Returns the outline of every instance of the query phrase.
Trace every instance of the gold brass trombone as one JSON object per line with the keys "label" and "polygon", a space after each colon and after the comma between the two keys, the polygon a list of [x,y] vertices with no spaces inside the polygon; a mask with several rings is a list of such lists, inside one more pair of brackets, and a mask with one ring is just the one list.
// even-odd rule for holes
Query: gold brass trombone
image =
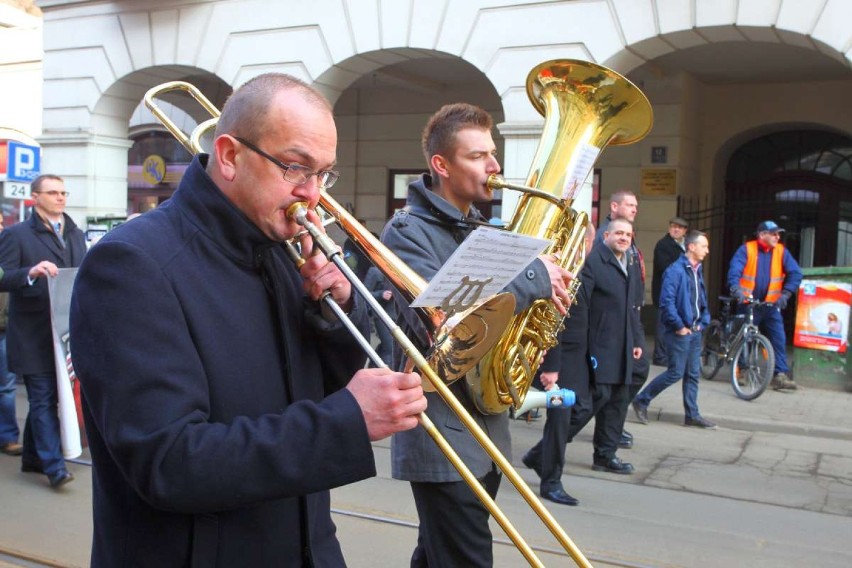
{"label": "gold brass trombone", "polygon": [[[337,246],[326,234],[307,219],[305,204],[295,204],[288,213],[311,234],[315,243],[341,271],[389,329],[392,335],[425,378],[454,412],[563,547],[579,566],[591,568],[590,563],[499,450],[453,394],[432,365],[381,307],[343,259]],[[425,288],[425,281],[407,267],[329,195],[322,190],[319,206],[337,220],[349,237],[359,246],[405,297],[412,299]],[[544,565],[424,412],[419,417],[420,423],[509,537],[531,566]],[[472,368],[501,335],[505,323],[513,316],[514,300],[510,295],[496,295],[463,320],[468,333],[484,335],[484,345],[464,356],[466,368]],[[221,113],[192,85],[182,82],[171,82],[151,88],[145,96],[145,103],[169,131],[192,153],[203,151],[200,144],[201,137],[215,122],[216,118],[200,123],[189,137],[185,135],[157,106],[155,97],[175,89],[186,91],[216,117]],[[382,362],[332,299],[327,295],[322,299],[346,325],[377,364]],[[460,344],[472,350],[470,336],[447,340],[447,351],[451,352],[453,344]],[[290,242],[286,245],[292,259],[298,263],[301,257]],[[433,310],[425,319],[444,321],[445,315]],[[451,365],[444,365],[444,369],[455,370],[458,376],[465,374]],[[452,354],[444,354],[450,360],[454,359]]]}

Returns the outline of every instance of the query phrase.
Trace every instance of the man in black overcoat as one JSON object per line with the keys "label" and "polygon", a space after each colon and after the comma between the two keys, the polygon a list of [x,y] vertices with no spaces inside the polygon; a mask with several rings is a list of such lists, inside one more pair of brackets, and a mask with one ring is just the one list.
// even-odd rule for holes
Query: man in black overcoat
{"label": "man in black overcoat", "polygon": [[10,371],[22,376],[26,387],[29,404],[23,439],[22,472],[45,473],[51,486],[57,488],[73,480],[73,474],[66,469],[61,447],[59,419],[57,411],[58,395],[51,321],[51,310],[47,279],[57,275],[59,269],[79,266],[86,251],[85,236],[65,212],[67,194],[61,177],[47,174],[38,177],[31,184],[34,204],[30,218],[0,232],[0,266],[3,270],[0,291],[10,291],[9,319],[7,331],[8,362]]}
{"label": "man in black overcoat", "polygon": [[663,274],[670,265],[683,255],[685,251],[684,238],[688,229],[688,222],[680,217],[675,217],[670,220],[667,232],[656,244],[654,249],[653,266],[652,297],[653,303],[657,310],[655,341],[653,357],[653,364],[663,366],[668,366],[664,336],[665,330],[661,316],[660,296]]}
{"label": "man in black overcoat", "polygon": [[[547,408],[542,437],[538,443],[523,456],[522,462],[537,473],[541,479],[540,494],[544,498],[557,503],[572,506],[579,504],[579,500],[566,492],[561,479],[564,470],[566,445],[571,441],[571,424],[586,424],[592,416],[593,407],[591,378],[592,373],[588,342],[589,328],[587,288],[581,285],[569,309],[569,316],[564,321],[562,330],[558,335],[558,345],[547,352],[540,366],[534,382],[535,386],[547,390],[558,387],[572,390],[575,394],[575,404],[568,408]],[[595,229],[590,223],[586,229],[586,255],[590,253],[595,237]]]}
{"label": "man in black overcoat", "polygon": [[[633,473],[633,466],[616,457],[629,400],[634,363],[641,358],[643,337],[638,311],[633,306],[638,278],[630,265],[632,258],[629,252],[633,236],[633,225],[625,219],[613,219],[609,224],[601,242],[596,243],[588,257],[581,273],[581,282],[589,300],[589,351],[593,362],[595,389],[593,400],[593,413],[595,420],[593,470],[624,474]],[[571,437],[582,428],[585,424],[572,425]]]}

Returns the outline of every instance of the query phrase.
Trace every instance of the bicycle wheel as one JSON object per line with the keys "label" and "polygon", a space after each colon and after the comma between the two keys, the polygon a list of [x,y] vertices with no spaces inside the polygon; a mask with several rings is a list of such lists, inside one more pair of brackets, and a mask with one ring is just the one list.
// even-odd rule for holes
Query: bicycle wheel
{"label": "bicycle wheel", "polygon": [[766,389],[773,375],[775,360],[775,355],[770,341],[764,336],[760,334],[755,334],[747,337],[734,355],[731,366],[731,382],[734,392],[739,398],[749,401],[759,397]]}
{"label": "bicycle wheel", "polygon": [[722,324],[717,320],[713,320],[704,332],[702,341],[701,362],[701,374],[702,378],[709,380],[713,379],[724,362],[724,357],[721,353],[722,339]]}

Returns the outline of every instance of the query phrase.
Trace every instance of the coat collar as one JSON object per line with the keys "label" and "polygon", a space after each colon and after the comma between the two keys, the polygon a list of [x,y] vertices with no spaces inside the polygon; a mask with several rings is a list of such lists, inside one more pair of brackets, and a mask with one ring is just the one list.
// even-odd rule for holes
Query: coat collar
{"label": "coat collar", "polygon": [[226,255],[243,264],[254,264],[255,253],[258,248],[273,247],[280,244],[270,239],[239,209],[230,200],[216,185],[205,170],[210,157],[206,154],[199,154],[194,157],[172,198],[175,204],[180,204],[189,221],[202,233],[223,250]]}
{"label": "coat collar", "polygon": [[430,174],[423,174],[419,179],[410,184],[406,202],[407,206],[414,209],[427,209],[436,219],[454,224],[463,224],[469,221],[485,222],[484,216],[472,205],[467,216],[450,203],[432,191],[432,178]]}
{"label": "coat collar", "polygon": [[[34,207],[32,207],[30,216],[27,221],[35,235],[40,240],[59,258],[63,258],[66,245],[61,242],[59,237],[53,229],[47,226]],[[70,216],[63,212],[62,218],[63,233],[67,239],[71,232],[78,228]]]}
{"label": "coat collar", "polygon": [[595,244],[592,252],[598,254],[603,264],[610,264],[617,269],[619,274],[626,278],[627,276],[620,263],[611,249],[602,241]]}

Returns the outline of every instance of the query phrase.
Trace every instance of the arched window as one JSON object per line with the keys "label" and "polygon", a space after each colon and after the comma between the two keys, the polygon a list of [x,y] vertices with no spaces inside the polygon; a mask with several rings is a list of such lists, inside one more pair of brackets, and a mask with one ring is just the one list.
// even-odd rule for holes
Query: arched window
{"label": "arched window", "polygon": [[852,265],[852,216],[852,138],[836,132],[813,130],[789,130],[769,134],[750,140],[737,149],[728,163],[726,179],[726,254],[747,238],[751,238],[755,224],[764,219],[773,219],[786,229],[785,242],[803,266]]}
{"label": "arched window", "polygon": [[848,137],[832,132],[808,130],[798,130],[773,133],[750,141],[738,149],[729,162],[726,181],[737,183],[757,182],[770,179],[780,174],[796,172],[812,172],[826,175],[845,181],[852,181],[852,142]]}

